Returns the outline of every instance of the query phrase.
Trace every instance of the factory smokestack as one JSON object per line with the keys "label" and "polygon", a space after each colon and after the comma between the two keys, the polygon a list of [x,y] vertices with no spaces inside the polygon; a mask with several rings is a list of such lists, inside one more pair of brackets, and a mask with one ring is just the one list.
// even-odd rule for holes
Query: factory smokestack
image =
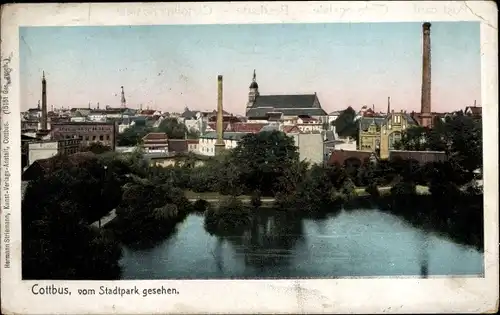
{"label": "factory smokestack", "polygon": [[423,36],[423,48],[422,71],[422,77],[421,100],[421,105],[420,122],[422,126],[427,127],[431,127],[432,122],[431,109],[431,46],[430,33],[431,23],[426,22],[422,24]]}
{"label": "factory smokestack", "polygon": [[42,109],[41,118],[41,130],[47,130],[47,104],[46,85],[46,81],[45,76],[43,71],[42,80],[42,106],[41,111]]}
{"label": "factory smokestack", "polygon": [[217,113],[217,120],[216,125],[217,139],[215,145],[215,155],[219,155],[223,152],[225,148],[225,144],[223,138],[223,75],[218,75],[217,86],[218,86],[218,90]]}

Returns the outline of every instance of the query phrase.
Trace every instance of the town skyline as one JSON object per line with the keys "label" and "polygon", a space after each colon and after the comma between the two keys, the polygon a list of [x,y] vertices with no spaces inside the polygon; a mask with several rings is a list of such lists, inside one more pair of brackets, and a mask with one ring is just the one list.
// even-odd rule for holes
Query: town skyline
{"label": "town skyline", "polygon": [[[328,112],[349,107],[374,106],[378,112],[387,109],[387,97],[391,97],[391,108],[420,111],[422,53],[421,22],[411,23],[247,24],[241,25],[128,26],[100,27],[20,27],[21,110],[35,107],[41,98],[41,78],[44,70],[47,81],[48,107],[87,107],[89,102],[94,108],[99,101],[101,109],[106,105],[120,107],[120,87],[124,85],[128,108],[151,108],[167,111],[181,111],[186,107],[193,109],[215,109],[217,101],[217,74],[224,75],[224,109],[235,114],[244,113],[248,95],[248,88],[255,68],[261,94],[317,94],[323,108]],[[449,111],[477,103],[481,106],[479,22],[433,22],[431,27],[432,63],[432,111]]]}

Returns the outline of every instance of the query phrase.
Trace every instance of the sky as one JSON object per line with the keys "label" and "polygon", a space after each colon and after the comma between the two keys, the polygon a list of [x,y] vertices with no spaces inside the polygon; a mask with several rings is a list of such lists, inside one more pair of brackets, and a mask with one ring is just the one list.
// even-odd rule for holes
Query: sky
{"label": "sky", "polygon": [[[189,25],[50,27],[20,27],[20,58],[21,110],[35,107],[41,98],[41,77],[44,70],[47,82],[47,100],[49,108],[74,107],[103,106],[120,107],[120,87],[124,86],[128,108],[152,108],[167,111],[181,111],[185,108],[214,110],[217,105],[217,75],[224,75],[224,110],[243,115],[248,98],[249,86],[255,68],[260,95],[279,94],[317,94],[322,107],[328,112],[344,109],[349,106],[358,109],[363,105],[374,106],[376,110],[386,111],[387,97],[391,96],[391,109],[420,110],[421,71],[422,65],[422,23],[356,23],[298,24]],[[432,110],[441,112],[462,109],[477,100],[480,105],[480,22],[433,22],[431,29],[432,67]]]}

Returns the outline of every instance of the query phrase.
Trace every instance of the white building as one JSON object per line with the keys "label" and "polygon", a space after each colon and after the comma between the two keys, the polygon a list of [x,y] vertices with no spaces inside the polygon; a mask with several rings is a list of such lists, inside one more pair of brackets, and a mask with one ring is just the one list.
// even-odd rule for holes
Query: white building
{"label": "white building", "polygon": [[299,117],[298,116],[296,125],[302,132],[307,133],[316,132],[320,132],[322,129],[322,123],[317,119],[310,117]]}
{"label": "white building", "polygon": [[95,122],[106,122],[107,118],[107,116],[106,111],[102,110],[93,110],[95,111],[91,111],[88,116],[87,116],[90,121]]}
{"label": "white building", "polygon": [[298,148],[299,153],[299,157],[301,161],[306,161],[312,164],[322,164],[324,161],[324,146],[323,135],[319,133],[302,133],[293,135],[294,141],[295,139],[295,144]]}
{"label": "white building", "polygon": [[188,151],[189,152],[195,153],[198,154],[200,153],[199,142],[200,144],[200,139],[187,139]]}
{"label": "white building", "polygon": [[81,142],[79,139],[63,139],[65,140],[53,141],[53,140],[33,142],[28,144],[28,161],[27,168],[34,162],[38,160],[45,159],[52,157],[58,154],[65,154],[67,155],[75,153],[79,151]]}
{"label": "white building", "polygon": [[[215,156],[215,145],[217,138],[216,132],[208,132],[200,137],[198,146],[199,154],[210,156]],[[240,139],[248,133],[234,132],[225,132],[223,135],[226,150],[227,149],[232,149],[236,147]]]}

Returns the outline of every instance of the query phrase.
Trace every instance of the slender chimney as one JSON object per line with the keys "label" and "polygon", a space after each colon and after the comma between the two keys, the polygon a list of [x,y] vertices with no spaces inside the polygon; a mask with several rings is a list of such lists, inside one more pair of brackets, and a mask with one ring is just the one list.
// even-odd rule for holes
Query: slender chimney
{"label": "slender chimney", "polygon": [[125,97],[124,88],[125,87],[121,86],[121,106],[122,108],[126,108],[126,101]]}
{"label": "slender chimney", "polygon": [[431,127],[431,48],[430,31],[431,23],[425,22],[422,27],[423,27],[423,39],[422,74],[421,103],[421,125],[425,127]]}
{"label": "slender chimney", "polygon": [[42,81],[42,104],[41,123],[41,129],[43,130],[47,130],[47,104],[46,85],[46,81],[44,73],[44,71],[43,70]]}
{"label": "slender chimney", "polygon": [[224,151],[225,147],[223,136],[223,76],[218,74],[218,81],[217,79],[218,89],[217,114],[217,120],[216,124],[217,138],[215,145],[215,155],[220,155]]}
{"label": "slender chimney", "polygon": [[391,111],[390,106],[390,97],[388,97],[387,108],[387,114],[390,114]]}

